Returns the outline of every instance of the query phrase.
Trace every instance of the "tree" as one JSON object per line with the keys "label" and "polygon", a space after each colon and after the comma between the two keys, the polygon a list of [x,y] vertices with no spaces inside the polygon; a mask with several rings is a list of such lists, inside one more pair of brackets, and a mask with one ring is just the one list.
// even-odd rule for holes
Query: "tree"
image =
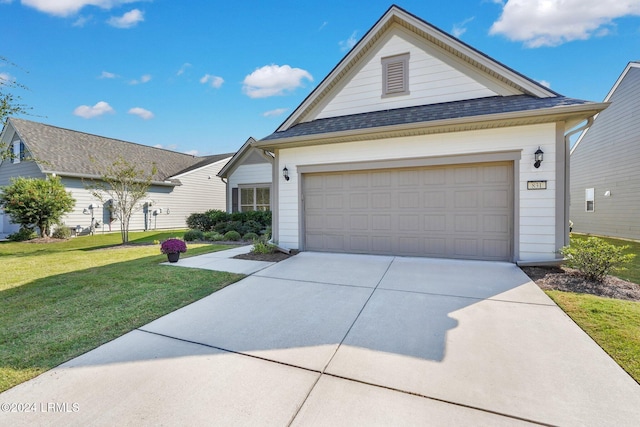
{"label": "tree", "polygon": [[[29,90],[26,86],[19,83],[7,73],[0,73],[0,129],[5,125],[7,118],[14,115],[23,114],[27,114],[30,108],[21,103],[21,97],[12,93],[12,90],[16,89]],[[0,162],[3,158],[10,157],[12,154],[0,143]],[[0,56],[0,65],[9,65],[14,67],[18,67],[4,57]]]}
{"label": "tree", "polygon": [[29,229],[37,226],[41,237],[49,236],[51,226],[61,221],[63,215],[72,211],[76,202],[66,190],[59,177],[33,178],[18,177],[11,179],[11,185],[0,188],[0,203],[13,222]]}
{"label": "tree", "polygon": [[157,171],[154,163],[151,167],[151,171],[148,173],[119,156],[112,164],[106,167],[99,181],[93,180],[85,186],[91,194],[109,208],[112,217],[120,221],[120,227],[123,245],[128,243],[129,222],[132,214],[144,208],[142,202],[146,197],[153,177]]}

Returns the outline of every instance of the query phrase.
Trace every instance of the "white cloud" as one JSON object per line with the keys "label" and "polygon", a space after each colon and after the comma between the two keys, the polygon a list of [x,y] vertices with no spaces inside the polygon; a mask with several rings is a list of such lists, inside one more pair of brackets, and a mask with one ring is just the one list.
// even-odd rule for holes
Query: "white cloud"
{"label": "white cloud", "polygon": [[551,88],[551,83],[545,80],[542,80],[538,81],[538,83],[545,87],[550,88]]}
{"label": "white cloud", "polygon": [[132,28],[140,22],[144,21],[144,16],[143,12],[138,9],[134,9],[125,13],[120,17],[112,17],[106,22],[110,25],[117,28],[121,28],[125,29]]}
{"label": "white cloud", "polygon": [[190,150],[183,153],[186,154],[194,156],[199,156],[199,151],[194,149],[195,150]]}
{"label": "white cloud", "polygon": [[178,76],[179,76],[185,73],[185,72],[188,68],[192,67],[192,64],[188,63],[184,63],[180,68],[176,74]]}
{"label": "white cloud", "polygon": [[619,0],[613,1],[591,0],[508,0],[504,6],[501,17],[491,26],[490,35],[502,34],[512,41],[522,41],[528,47],[555,46],[575,40],[586,40],[593,36],[602,36],[607,34],[615,19],[627,16],[640,16],[640,0]]}
{"label": "white cloud", "polygon": [[149,74],[145,74],[140,77],[140,79],[135,79],[130,81],[129,84],[133,85],[142,84],[149,82],[152,78],[153,77]]}
{"label": "white cloud", "polygon": [[200,83],[205,84],[209,83],[211,87],[216,88],[216,89],[221,87],[224,82],[223,78],[218,76],[207,74],[205,74],[200,80],[199,79]]}
{"label": "white cloud", "polygon": [[115,113],[115,111],[107,102],[101,101],[92,106],[82,105],[74,109],[73,114],[80,117],[87,119],[99,116],[108,113]]}
{"label": "white cloud", "polygon": [[175,144],[166,145],[166,146],[162,144],[157,144],[153,146],[155,147],[153,148],[158,148],[163,149],[175,151],[177,149],[177,145]]}
{"label": "white cloud", "polygon": [[154,114],[150,111],[140,107],[135,107],[128,110],[129,115],[130,114],[135,115],[145,120],[148,120],[154,118]]}
{"label": "white cloud", "polygon": [[86,6],[96,6],[107,10],[120,5],[135,2],[141,0],[21,0],[22,4],[33,8],[41,12],[61,17],[73,15]]}
{"label": "white cloud", "polygon": [[327,20],[326,22],[325,20],[321,25],[318,30],[319,31],[323,30],[328,24]]}
{"label": "white cloud", "polygon": [[92,15],[88,15],[86,16],[79,16],[76,21],[72,24],[72,26],[77,27],[83,27],[88,23],[93,20],[93,16]]}
{"label": "white cloud", "polygon": [[354,31],[349,37],[348,39],[341,41],[339,41],[340,50],[342,51],[346,51],[351,49],[357,42],[357,31]]}
{"label": "white cloud", "polygon": [[119,77],[115,74],[110,72],[104,71],[102,71],[101,75],[97,78],[104,79],[113,79]]}
{"label": "white cloud", "polygon": [[262,115],[265,117],[274,117],[279,116],[285,113],[288,109],[286,108],[280,108],[272,110],[263,113]]}
{"label": "white cloud", "polygon": [[288,65],[279,66],[277,65],[268,65],[257,69],[243,80],[243,92],[251,98],[263,98],[278,95],[282,95],[304,85],[303,80],[313,81],[311,74],[305,70],[298,68],[293,68]]}
{"label": "white cloud", "polygon": [[2,72],[1,74],[0,72],[0,86],[8,84],[10,85],[11,83],[15,82],[15,77],[14,77],[8,73],[6,73]]}
{"label": "white cloud", "polygon": [[451,32],[454,37],[459,38],[467,31],[466,25],[468,24],[475,19],[475,17],[471,17],[459,23],[454,24]]}

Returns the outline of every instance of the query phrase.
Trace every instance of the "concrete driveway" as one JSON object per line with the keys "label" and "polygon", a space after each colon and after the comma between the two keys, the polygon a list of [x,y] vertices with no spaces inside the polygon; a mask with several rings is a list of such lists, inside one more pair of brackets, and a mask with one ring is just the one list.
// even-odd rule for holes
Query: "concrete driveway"
{"label": "concrete driveway", "polygon": [[33,404],[31,413],[0,412],[0,425],[491,425],[547,424],[552,425],[637,425],[640,418],[640,387],[513,264],[501,263],[337,254],[304,253],[268,267],[208,297],[157,320],[0,395],[0,404]]}

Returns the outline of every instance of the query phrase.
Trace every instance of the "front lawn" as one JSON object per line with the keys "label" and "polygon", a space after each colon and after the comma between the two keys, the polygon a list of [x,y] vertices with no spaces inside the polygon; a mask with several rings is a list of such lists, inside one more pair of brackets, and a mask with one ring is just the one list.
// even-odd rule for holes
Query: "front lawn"
{"label": "front lawn", "polygon": [[[640,243],[610,238],[602,238],[607,242],[617,246],[627,245],[631,247],[625,252],[637,254],[636,258],[628,265],[626,270],[616,273],[616,277],[633,283],[619,283],[619,280],[608,278],[604,285],[592,284],[588,286],[577,286],[573,289],[566,289],[571,286],[571,281],[565,281],[557,286],[553,287],[553,273],[551,269],[546,282],[539,281],[545,292],[599,345],[626,371],[640,384],[640,303],[637,299],[638,294],[636,287],[640,288]],[[625,300],[604,297],[580,292],[595,292],[604,295],[604,287],[613,287],[636,289],[634,292],[619,292],[620,297],[625,294],[624,298],[631,299],[636,295],[636,300]],[[587,237],[573,233],[571,239],[583,239]],[[559,288],[565,291],[556,290]]]}
{"label": "front lawn", "polygon": [[[167,259],[152,242],[175,236],[175,232],[131,233],[131,243],[152,243],[118,248],[119,234],[80,237],[57,243],[0,243],[0,260],[3,270],[0,280],[0,390],[3,391],[172,311],[210,294],[243,277],[237,274],[158,265]],[[189,244],[188,251],[183,257],[225,249],[230,246],[202,244]]]}

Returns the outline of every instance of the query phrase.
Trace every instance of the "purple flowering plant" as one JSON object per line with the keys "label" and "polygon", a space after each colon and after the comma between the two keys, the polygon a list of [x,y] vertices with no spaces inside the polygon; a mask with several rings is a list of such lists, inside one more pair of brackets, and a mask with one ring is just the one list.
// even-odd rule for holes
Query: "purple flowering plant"
{"label": "purple flowering plant", "polygon": [[162,242],[160,247],[161,253],[166,254],[183,252],[187,251],[186,243],[182,240],[175,238],[171,238]]}

